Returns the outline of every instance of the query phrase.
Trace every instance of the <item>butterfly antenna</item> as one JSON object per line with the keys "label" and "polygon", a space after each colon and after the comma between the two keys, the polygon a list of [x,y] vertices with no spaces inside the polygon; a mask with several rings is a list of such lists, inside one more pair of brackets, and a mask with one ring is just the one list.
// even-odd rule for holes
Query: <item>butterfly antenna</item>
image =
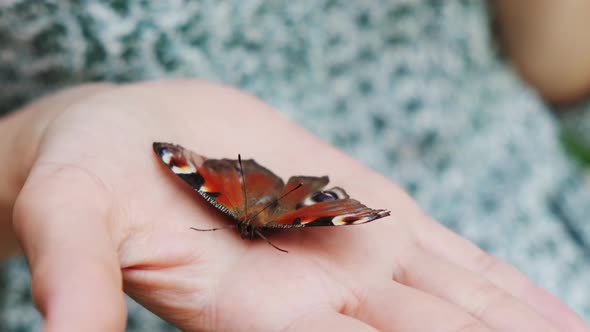
{"label": "butterfly antenna", "polygon": [[270,207],[277,203],[283,198],[301,187],[304,184],[300,183],[297,186],[287,192],[268,204],[263,208],[251,217],[248,219],[248,223],[251,219],[252,220],[261,213]]}
{"label": "butterfly antenna", "polygon": [[247,197],[246,182],[244,174],[244,169],[242,163],[241,156],[242,155],[238,154],[238,160],[240,171],[241,176],[242,180],[242,188],[244,199],[244,208],[245,214],[243,215],[247,215],[248,211],[248,207],[247,203],[248,203]]}
{"label": "butterfly antenna", "polygon": [[238,226],[236,225],[228,225],[226,226],[213,228],[207,229],[201,229],[193,227],[190,227],[190,229],[198,231],[215,231],[219,230],[226,229],[236,228]]}
{"label": "butterfly antenna", "polygon": [[259,237],[263,239],[269,244],[276,249],[282,252],[288,253],[288,251],[279,247],[274,244],[259,231],[257,229],[255,232]]}

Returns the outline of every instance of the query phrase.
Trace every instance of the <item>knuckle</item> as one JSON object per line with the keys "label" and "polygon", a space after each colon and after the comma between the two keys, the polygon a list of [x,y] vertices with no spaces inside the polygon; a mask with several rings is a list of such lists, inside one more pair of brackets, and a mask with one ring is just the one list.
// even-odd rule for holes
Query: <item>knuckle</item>
{"label": "knuckle", "polygon": [[425,254],[424,250],[413,236],[404,236],[402,240],[397,244],[395,252],[399,253],[398,255],[394,255],[392,262],[392,279],[400,283],[405,284],[410,283],[411,279],[409,272],[413,269],[417,261],[419,261],[421,256]]}
{"label": "knuckle", "polygon": [[32,171],[21,191],[17,197],[13,207],[13,228],[17,234],[21,231],[24,223],[28,220],[42,220],[47,213],[54,212],[59,208],[71,207],[74,202],[82,202],[87,205],[105,208],[108,188],[98,175],[87,169],[76,164],[56,163],[47,163]]}
{"label": "knuckle", "polygon": [[510,295],[501,290],[489,281],[483,278],[478,280],[470,287],[471,290],[468,295],[467,301],[471,301],[471,303],[467,305],[468,309],[474,317],[481,318],[486,316],[490,309],[506,306],[505,305],[510,299]]}
{"label": "knuckle", "polygon": [[498,267],[499,263],[498,259],[479,249],[473,256],[472,261],[473,259],[473,264],[475,271],[480,274],[487,274],[493,272]]}

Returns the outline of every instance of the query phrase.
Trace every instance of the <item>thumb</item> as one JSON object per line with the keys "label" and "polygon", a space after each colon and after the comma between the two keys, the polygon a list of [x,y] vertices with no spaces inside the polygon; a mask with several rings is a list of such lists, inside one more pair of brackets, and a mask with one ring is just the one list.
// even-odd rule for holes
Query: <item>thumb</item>
{"label": "thumb", "polygon": [[15,231],[27,258],[32,274],[32,289],[35,302],[45,318],[44,331],[123,331],[125,327],[126,310],[122,288],[122,281],[117,254],[108,230],[109,207],[106,192],[97,180],[84,170],[70,167],[63,167],[56,170],[46,170],[33,169],[15,204],[13,220]]}

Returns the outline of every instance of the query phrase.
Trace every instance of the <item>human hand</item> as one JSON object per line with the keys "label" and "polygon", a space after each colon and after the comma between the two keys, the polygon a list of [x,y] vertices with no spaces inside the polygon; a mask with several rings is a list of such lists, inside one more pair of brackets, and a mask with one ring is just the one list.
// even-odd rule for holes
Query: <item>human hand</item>
{"label": "human hand", "polygon": [[[183,330],[248,331],[299,331],[322,330],[367,331],[589,331],[567,307],[514,270],[428,218],[401,189],[290,122],[264,104],[233,89],[192,81],[144,83],[65,92],[27,107],[19,116],[16,144],[17,173],[26,180],[14,207],[13,226],[31,268],[33,295],[46,320],[45,331],[114,331],[124,329],[125,313],[122,288],[142,305]],[[234,157],[239,153],[266,166],[284,178],[294,174],[329,175],[332,185],[338,185],[370,207],[390,209],[393,216],[360,226],[299,229],[272,234],[272,242],[290,251],[286,254],[275,250],[263,241],[244,241],[234,230],[202,233],[188,229],[220,226],[228,221],[164,167],[152,152],[152,141],[175,142],[211,158]]]}

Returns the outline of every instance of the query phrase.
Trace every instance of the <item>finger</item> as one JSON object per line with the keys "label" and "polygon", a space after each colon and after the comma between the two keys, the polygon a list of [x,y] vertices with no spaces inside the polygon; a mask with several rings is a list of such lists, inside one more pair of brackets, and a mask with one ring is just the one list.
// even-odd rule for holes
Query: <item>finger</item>
{"label": "finger", "polygon": [[317,312],[313,312],[296,319],[282,331],[284,332],[315,331],[332,331],[355,332],[377,332],[378,330],[357,319],[335,312],[323,312],[319,311]]}
{"label": "finger", "polygon": [[475,273],[480,274],[493,283],[532,308],[564,331],[588,331],[581,319],[562,302],[532,282],[523,274],[511,266],[488,254],[470,242],[464,239],[433,220],[428,219],[423,223],[417,223],[418,231],[416,232],[421,246],[435,254],[440,256],[453,263]]}
{"label": "finger", "polygon": [[32,284],[34,300],[46,319],[44,331],[123,331],[125,322],[126,313],[116,252],[109,237],[105,221],[108,212],[106,202],[97,185],[90,177],[79,170],[68,168],[63,168],[56,170],[33,170],[15,204],[14,227],[28,260],[32,275]]}
{"label": "finger", "polygon": [[[417,250],[407,262],[403,264],[404,271],[397,276],[396,280],[446,300],[457,305],[476,318],[482,321],[496,331],[524,331],[555,332],[559,331],[553,324],[543,318],[531,308],[483,277],[446,261],[429,253]],[[436,276],[432,275],[431,271],[436,271]]]}
{"label": "finger", "polygon": [[378,288],[370,289],[365,295],[355,317],[372,325],[381,331],[393,331],[397,332],[416,331],[463,332],[463,331],[490,332],[492,331],[482,323],[459,308],[439,298],[396,282],[388,282]]}

